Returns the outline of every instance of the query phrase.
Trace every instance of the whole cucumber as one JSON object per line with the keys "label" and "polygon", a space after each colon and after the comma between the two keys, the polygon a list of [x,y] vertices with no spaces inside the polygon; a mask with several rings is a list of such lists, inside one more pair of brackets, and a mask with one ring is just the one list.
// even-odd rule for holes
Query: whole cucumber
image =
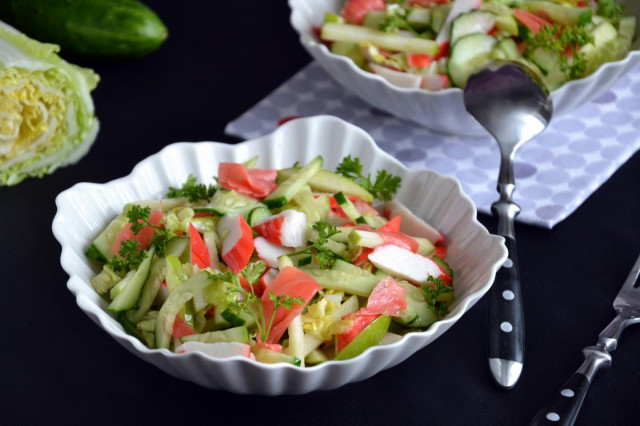
{"label": "whole cucumber", "polygon": [[133,58],[145,56],[158,49],[167,37],[168,31],[161,19],[148,7],[136,0],[0,0],[0,19],[36,40],[60,45],[62,55],[68,54],[92,58]]}

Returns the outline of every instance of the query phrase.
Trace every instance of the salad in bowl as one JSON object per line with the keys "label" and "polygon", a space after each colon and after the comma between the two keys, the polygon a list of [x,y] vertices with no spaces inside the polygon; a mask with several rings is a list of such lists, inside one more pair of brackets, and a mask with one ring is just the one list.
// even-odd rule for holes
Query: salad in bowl
{"label": "salad in bowl", "polygon": [[493,59],[509,60],[523,63],[540,76],[550,90],[557,89],[566,82],[590,75],[604,63],[624,58],[630,50],[636,29],[636,18],[632,15],[624,15],[622,6],[614,0],[587,1],[565,0],[551,1],[449,0],[348,0],[338,15],[328,11],[319,30],[320,39],[328,45],[331,52],[349,57],[361,68],[382,76],[397,86],[430,90],[441,90],[451,87],[464,88],[468,77]]}
{"label": "salad in bowl", "polygon": [[291,22],[299,33],[301,42],[309,52],[335,79],[378,108],[436,130],[452,133],[478,135],[487,133],[463,110],[462,91],[468,78],[494,59],[522,62],[541,78],[552,93],[555,114],[562,114],[597,96],[637,63],[636,28],[638,5],[632,2],[609,0],[382,0],[310,0],[303,6],[299,0],[289,0],[292,11]]}
{"label": "salad in bowl", "polygon": [[169,188],[164,199],[128,202],[91,244],[85,254],[103,267],[91,280],[93,288],[110,302],[106,309],[114,313],[124,329],[151,348],[169,349],[179,354],[197,350],[218,358],[244,356],[265,363],[285,362],[299,367],[353,358],[375,344],[399,340],[407,332],[425,329],[446,316],[454,298],[453,272],[446,260],[445,236],[391,199],[402,179],[381,169],[374,180],[363,174],[359,158],[345,157],[333,172],[323,168],[323,157],[319,155],[306,164],[279,170],[255,168],[258,156],[243,162],[219,162],[216,184],[197,183],[193,174],[178,188]]}
{"label": "salad in bowl", "polygon": [[256,394],[299,394],[321,389],[331,389],[369,377],[400,362],[445,332],[486,293],[507,253],[502,237],[491,235],[476,219],[476,209],[455,180],[424,170],[409,170],[379,149],[364,131],[335,117],[321,116],[293,120],[279,127],[273,134],[235,145],[210,142],[172,144],[137,165],[129,176],[104,184],[80,183],[58,195],[53,230],[62,247],[61,265],[70,276],[68,286],[83,311],[127,349],[166,372],[210,388]]}

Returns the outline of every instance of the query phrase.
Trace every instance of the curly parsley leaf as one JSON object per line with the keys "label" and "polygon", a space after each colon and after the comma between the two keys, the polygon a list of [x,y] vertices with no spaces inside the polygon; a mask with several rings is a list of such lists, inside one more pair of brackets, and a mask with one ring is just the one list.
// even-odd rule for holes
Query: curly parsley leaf
{"label": "curly parsley leaf", "polygon": [[235,278],[237,278],[235,274],[232,273],[234,272],[228,271],[224,273],[220,272],[216,272],[212,273],[208,271],[207,272],[210,280],[215,281],[222,281],[232,283],[234,283]]}
{"label": "curly parsley leaf", "polygon": [[217,187],[213,185],[208,186],[202,183],[198,183],[194,175],[190,174],[181,188],[170,187],[166,197],[171,198],[176,198],[185,197],[192,203],[202,200],[207,201],[211,199],[217,190]]}
{"label": "curly parsley leaf", "polygon": [[261,262],[254,262],[247,265],[241,272],[241,273],[250,285],[253,285],[263,274],[267,268],[265,263]]}
{"label": "curly parsley leaf", "polygon": [[554,25],[545,25],[536,33],[531,31],[527,33],[525,56],[531,56],[536,49],[543,49],[550,52],[555,55],[560,69],[568,80],[579,78],[585,75],[587,68],[587,61],[585,55],[580,52],[580,47],[593,42],[594,38],[590,35],[585,26],[581,25],[564,27],[555,23]]}
{"label": "curly parsley leaf", "polygon": [[140,244],[137,240],[129,239],[122,242],[118,255],[113,257],[107,264],[116,272],[122,271],[126,272],[137,269],[138,267],[147,256],[147,252],[141,249]]}
{"label": "curly parsley leaf", "polygon": [[597,10],[597,14],[606,18],[610,21],[615,25],[620,21],[618,20],[622,17],[623,11],[623,6],[619,4],[614,0],[599,0]]}
{"label": "curly parsley leaf", "polygon": [[315,255],[319,264],[322,269],[329,269],[340,256],[328,248],[329,239],[334,235],[340,232],[335,226],[323,221],[318,221],[311,227],[316,233],[315,241],[305,248],[296,252],[289,254],[290,257],[306,254]]}
{"label": "curly parsley leaf", "polygon": [[593,11],[592,9],[588,9],[580,14],[578,18],[578,26],[581,26],[589,24],[592,22],[593,15]]}
{"label": "curly parsley leaf", "polygon": [[151,207],[143,207],[139,205],[133,205],[127,213],[127,217],[131,227],[132,232],[136,235],[145,227],[150,227],[154,229],[151,239],[151,244],[156,246],[158,256],[163,256],[166,246],[166,244],[170,238],[170,232],[162,226],[150,223]]}
{"label": "curly parsley leaf", "polygon": [[233,287],[228,290],[228,294],[231,300],[229,308],[237,313],[244,312],[250,315],[255,319],[260,339],[264,342],[267,338],[272,327],[276,312],[281,307],[290,310],[297,304],[302,306],[305,302],[304,299],[299,297],[293,297],[286,295],[275,295],[272,290],[267,293],[270,301],[274,304],[272,313],[270,318],[266,318],[264,312],[262,299],[257,296],[254,291],[253,285],[260,277],[266,269],[266,265],[261,261],[248,264],[241,272],[242,276],[249,282],[250,292],[243,287],[237,275],[228,272],[225,274],[211,274],[211,277],[232,283]]}
{"label": "curly parsley leaf", "polygon": [[371,181],[371,174],[362,175],[363,167],[358,157],[352,159],[350,155],[343,159],[341,163],[336,167],[336,172],[354,181],[372,194],[375,198],[383,201],[390,200],[397,191],[401,184],[401,177],[390,174],[385,170],[378,170],[375,181]]}
{"label": "curly parsley leaf", "polygon": [[454,292],[453,287],[447,285],[439,278],[431,276],[427,278],[429,284],[421,286],[422,289],[425,295],[425,299],[430,310],[440,319],[446,316],[449,313],[448,304],[437,300],[441,295]]}

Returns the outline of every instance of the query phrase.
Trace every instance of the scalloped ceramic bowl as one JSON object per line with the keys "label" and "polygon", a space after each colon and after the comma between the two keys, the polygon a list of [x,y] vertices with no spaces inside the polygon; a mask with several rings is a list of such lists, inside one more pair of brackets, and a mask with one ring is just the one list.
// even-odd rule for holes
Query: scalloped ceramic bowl
{"label": "scalloped ceramic bowl", "polygon": [[[80,183],[61,193],[56,199],[57,213],[53,221],[53,232],[62,247],[61,264],[70,277],[67,286],[76,297],[78,306],[94,321],[120,344],[136,355],[172,375],[214,389],[222,389],[241,394],[297,394],[336,388],[350,382],[363,380],[402,361],[437,338],[459,320],[491,286],[497,269],[507,257],[502,237],[489,234],[476,219],[476,210],[470,199],[463,194],[457,181],[426,170],[410,170],[378,148],[373,141],[363,130],[334,117],[320,116],[291,121],[267,136],[234,145],[213,142],[179,143],[170,145],[139,163],[128,176],[104,184]],[[444,233],[448,247],[448,259],[454,270],[456,301],[447,317],[424,332],[411,332],[395,343],[371,348],[356,358],[345,361],[331,361],[317,366],[302,368],[284,364],[263,364],[244,358],[215,359],[200,353],[176,354],[164,349],[149,349],[127,333],[106,309],[108,303],[95,293],[89,280],[97,271],[84,255],[84,251],[95,237],[128,201],[163,197],[169,186],[181,186],[189,174],[194,174],[201,182],[209,182],[222,161],[240,162],[259,154],[258,167],[289,168],[295,161],[306,162],[322,154],[326,169],[333,169],[348,154],[361,158],[363,164],[372,171],[383,169],[401,176],[403,183],[396,198]]]}
{"label": "scalloped ceramic bowl", "polygon": [[[325,45],[319,42],[311,29],[322,24],[325,12],[339,12],[345,0],[288,0],[291,11],[290,22],[299,35],[301,43],[315,60],[338,82],[371,105],[398,117],[414,122],[428,128],[442,132],[470,136],[487,136],[488,134],[465,110],[463,100],[463,91],[458,88],[451,88],[436,92],[430,92],[420,89],[410,89],[397,87],[378,75],[364,71],[355,65],[349,58],[331,53]],[[553,92],[551,96],[554,103],[554,115],[562,115],[584,104],[602,94],[616,81],[640,62],[640,36],[634,42],[634,49],[622,60],[605,64],[593,74],[585,78],[569,82]],[[619,2],[626,4],[625,13],[637,16],[640,23],[640,1],[624,0]]]}

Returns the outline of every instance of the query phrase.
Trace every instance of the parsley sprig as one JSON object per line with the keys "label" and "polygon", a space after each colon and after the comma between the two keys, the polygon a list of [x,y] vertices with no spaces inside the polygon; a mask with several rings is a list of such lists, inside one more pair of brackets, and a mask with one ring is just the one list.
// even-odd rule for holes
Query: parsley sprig
{"label": "parsley sprig", "polygon": [[128,219],[131,224],[131,229],[135,236],[144,228],[149,227],[154,228],[154,232],[151,239],[151,245],[156,246],[157,253],[163,257],[166,246],[166,244],[170,238],[169,230],[160,225],[152,224],[149,220],[151,211],[151,207],[142,207],[138,205],[133,205],[127,214]]}
{"label": "parsley sprig", "polygon": [[539,48],[549,51],[555,54],[560,68],[567,80],[583,77],[587,70],[587,60],[584,54],[580,52],[580,47],[593,42],[594,38],[589,33],[584,25],[570,26],[563,26],[555,24],[543,26],[537,33],[529,32],[526,41],[526,45],[525,56],[533,54],[534,51]]}
{"label": "parsley sprig", "polygon": [[371,193],[375,198],[383,201],[390,200],[401,184],[401,177],[390,174],[385,170],[378,170],[375,181],[371,181],[371,174],[362,175],[363,167],[358,157],[352,159],[350,155],[343,159],[341,163],[336,167],[336,172],[346,177],[351,179],[358,184]]}
{"label": "parsley sprig", "polygon": [[108,265],[116,272],[122,271],[127,272],[138,268],[138,267],[146,257],[147,253],[145,250],[141,250],[140,243],[132,238],[131,239],[123,241],[119,252],[119,256],[113,256]]}
{"label": "parsley sprig", "polygon": [[335,226],[323,221],[319,221],[313,224],[312,228],[317,234],[315,241],[302,250],[289,254],[290,257],[306,254],[315,255],[321,268],[324,269],[330,269],[334,262],[339,256],[327,247],[330,238],[334,235],[340,232]]}
{"label": "parsley sprig", "polygon": [[238,276],[230,272],[224,273],[210,274],[211,278],[215,280],[222,280],[231,283],[233,286],[227,291],[228,295],[231,300],[229,308],[238,313],[244,312],[250,315],[255,319],[258,333],[261,341],[265,342],[273,326],[273,322],[277,311],[280,307],[291,310],[295,304],[304,305],[304,299],[299,297],[293,297],[286,295],[277,296],[273,291],[268,291],[269,300],[274,304],[270,318],[266,318],[261,299],[255,293],[253,285],[266,270],[266,266],[263,262],[259,261],[248,265],[240,272],[249,284],[250,292],[242,287]]}
{"label": "parsley sprig", "polygon": [[213,185],[206,185],[202,183],[198,183],[196,178],[194,175],[190,174],[181,188],[169,187],[167,197],[172,198],[186,197],[192,203],[202,200],[207,201],[211,199],[217,190],[217,187]]}
{"label": "parsley sprig", "polygon": [[447,285],[439,278],[431,276],[428,279],[429,284],[421,286],[422,289],[425,295],[425,299],[430,310],[435,314],[438,319],[445,317],[449,312],[448,305],[445,303],[437,300],[440,295],[451,293],[454,291],[452,287]]}
{"label": "parsley sprig", "polygon": [[623,12],[623,6],[619,4],[614,0],[599,0],[597,10],[598,15],[605,17],[615,25],[617,24],[622,16]]}
{"label": "parsley sprig", "polygon": [[[159,225],[152,224],[149,220],[151,212],[151,206],[143,207],[139,205],[132,205],[127,214],[131,230],[135,236],[145,227],[150,227],[154,229],[150,244],[156,247],[156,253],[161,256],[164,255],[166,244],[170,238],[169,231]],[[137,240],[133,239],[126,239],[122,244],[117,256],[113,256],[108,265],[116,272],[122,271],[126,272],[136,269],[144,259],[147,253]]]}

